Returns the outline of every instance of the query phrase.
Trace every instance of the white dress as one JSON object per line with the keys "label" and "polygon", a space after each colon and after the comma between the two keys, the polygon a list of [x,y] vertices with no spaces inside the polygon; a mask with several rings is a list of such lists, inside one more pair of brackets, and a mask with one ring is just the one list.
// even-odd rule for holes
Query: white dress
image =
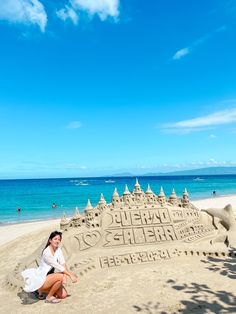
{"label": "white dress", "polygon": [[65,260],[61,249],[57,248],[54,255],[53,256],[49,247],[49,245],[43,252],[40,266],[37,268],[32,268],[24,270],[21,274],[23,276],[25,284],[24,291],[28,292],[32,292],[35,291],[41,287],[42,287],[46,279],[47,274],[53,267],[55,268],[55,272],[62,272],[65,270],[64,263],[65,265]]}

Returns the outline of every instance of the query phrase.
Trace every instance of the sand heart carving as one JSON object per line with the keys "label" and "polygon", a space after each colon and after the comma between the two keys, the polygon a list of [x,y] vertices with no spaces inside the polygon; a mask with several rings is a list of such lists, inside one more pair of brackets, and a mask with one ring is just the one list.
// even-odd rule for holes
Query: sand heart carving
{"label": "sand heart carving", "polygon": [[101,236],[100,232],[99,232],[95,230],[96,231],[90,232],[86,232],[88,233],[83,234],[83,239],[86,244],[91,247],[97,244],[99,241],[101,237]]}

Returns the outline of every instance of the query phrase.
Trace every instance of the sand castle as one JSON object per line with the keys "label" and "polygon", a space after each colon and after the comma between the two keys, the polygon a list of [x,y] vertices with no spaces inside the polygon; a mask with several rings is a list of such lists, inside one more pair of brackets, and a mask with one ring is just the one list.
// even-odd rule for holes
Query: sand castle
{"label": "sand castle", "polygon": [[[177,258],[182,255],[195,256],[219,255],[224,256],[230,255],[228,248],[236,242],[236,224],[234,214],[230,205],[221,210],[210,209],[206,211],[201,211],[190,202],[188,193],[185,188],[182,196],[178,199],[174,189],[168,199],[161,186],[159,195],[154,194],[149,184],[145,193],[141,188],[137,178],[133,191],[129,192],[127,184],[121,197],[115,188],[111,202],[107,203],[102,193],[97,205],[93,207],[89,200],[83,214],[80,214],[77,207],[73,217],[68,220],[64,214],[59,225],[63,231],[62,249],[70,269],[79,276],[84,277],[89,271],[107,271],[111,268],[130,267],[138,264],[155,263],[160,263],[172,258]],[[44,243],[31,256],[19,262],[13,273],[9,274],[6,281],[7,285],[15,288],[23,285],[20,273],[24,268],[38,267]]]}

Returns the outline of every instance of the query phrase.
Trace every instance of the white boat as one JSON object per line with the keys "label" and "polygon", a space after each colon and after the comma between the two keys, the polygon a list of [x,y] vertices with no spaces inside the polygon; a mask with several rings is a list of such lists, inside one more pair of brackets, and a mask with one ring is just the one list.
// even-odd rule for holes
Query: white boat
{"label": "white boat", "polygon": [[199,177],[192,179],[195,181],[204,181],[204,179]]}
{"label": "white boat", "polygon": [[105,180],[105,183],[115,183],[115,181],[113,180]]}
{"label": "white boat", "polygon": [[76,186],[86,186],[90,184],[88,183],[86,183],[82,181],[78,183],[75,183]]}

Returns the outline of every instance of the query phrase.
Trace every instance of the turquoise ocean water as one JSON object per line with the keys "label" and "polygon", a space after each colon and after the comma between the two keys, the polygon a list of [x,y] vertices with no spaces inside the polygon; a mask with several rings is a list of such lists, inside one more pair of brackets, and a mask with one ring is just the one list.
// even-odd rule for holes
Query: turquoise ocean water
{"label": "turquoise ocean water", "polygon": [[[76,205],[82,213],[89,198],[94,207],[100,198],[100,193],[103,193],[106,200],[110,202],[115,186],[120,195],[123,193],[126,182],[131,192],[135,183],[135,177],[126,177],[110,178],[93,178],[49,179],[15,180],[0,180],[0,224],[12,223],[59,218],[62,216],[64,210],[68,216],[73,215]],[[213,189],[219,195],[236,194],[236,175],[229,175],[225,176],[202,176],[197,178],[196,176],[174,176],[152,177],[139,177],[139,181],[143,190],[145,191],[149,182],[154,193],[158,194],[162,185],[166,194],[168,197],[174,187],[177,194],[180,197],[185,186],[190,194],[190,199],[195,199],[212,197]],[[19,207],[21,208],[20,214],[15,210]],[[52,203],[56,203],[56,208],[52,208]]]}

